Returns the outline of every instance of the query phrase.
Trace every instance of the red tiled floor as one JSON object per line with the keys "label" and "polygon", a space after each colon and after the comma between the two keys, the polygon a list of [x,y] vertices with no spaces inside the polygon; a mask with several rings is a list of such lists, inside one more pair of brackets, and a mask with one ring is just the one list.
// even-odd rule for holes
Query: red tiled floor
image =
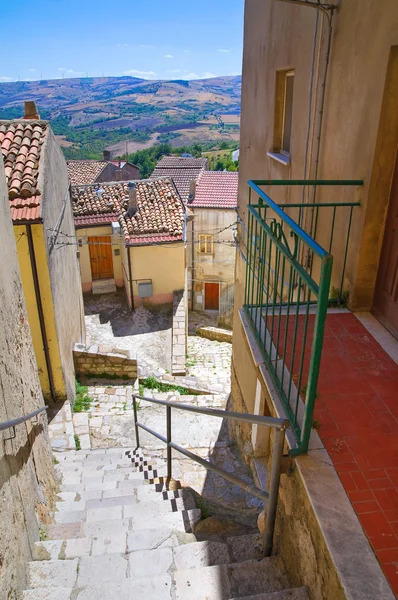
{"label": "red tiled floor", "polygon": [[[349,497],[373,549],[394,592],[398,597],[398,367],[352,313],[328,314],[325,330],[325,335],[314,418],[319,422],[318,432],[334,463],[340,479]],[[313,317],[309,318],[307,343],[305,348],[304,375],[299,383],[298,376],[303,345],[304,315],[299,322],[295,353],[290,352],[285,364],[293,374],[294,383],[300,384],[302,398],[305,394],[313,330]],[[281,321],[281,331],[278,347],[282,355],[287,318]],[[294,334],[293,320],[289,319],[288,330],[288,344],[291,348]],[[276,332],[273,341],[278,342]]]}

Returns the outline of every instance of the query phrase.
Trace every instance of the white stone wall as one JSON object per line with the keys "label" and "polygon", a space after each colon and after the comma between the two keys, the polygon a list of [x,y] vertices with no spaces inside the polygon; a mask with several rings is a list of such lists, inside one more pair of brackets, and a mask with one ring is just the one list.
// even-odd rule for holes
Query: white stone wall
{"label": "white stone wall", "polygon": [[[39,415],[36,425],[31,421],[16,426],[14,439],[6,440],[13,432],[8,430],[0,432],[0,598],[14,599],[25,586],[25,564],[31,557],[32,543],[39,540],[39,519],[47,520],[54,487],[52,457],[48,437],[46,413]],[[0,153],[0,251],[1,255],[0,270],[0,422],[11,420],[33,412],[44,404],[40,386],[25,305],[13,231],[1,152]]]}

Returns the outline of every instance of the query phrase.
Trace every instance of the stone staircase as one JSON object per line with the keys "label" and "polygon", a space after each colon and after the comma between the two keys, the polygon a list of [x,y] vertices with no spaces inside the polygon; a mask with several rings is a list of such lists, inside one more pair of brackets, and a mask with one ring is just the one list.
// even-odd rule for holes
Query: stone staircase
{"label": "stone staircase", "polygon": [[171,481],[168,490],[164,480],[165,464],[150,464],[140,450],[128,452],[119,448],[61,452],[56,454],[62,479],[54,520],[43,532],[41,541],[35,543],[33,551],[34,560],[28,564],[28,589],[23,592],[23,600],[199,600],[309,600],[307,588],[290,588],[288,577],[279,558],[262,558],[259,535],[253,534],[198,541],[192,532],[202,516],[188,490],[179,489],[179,482]]}

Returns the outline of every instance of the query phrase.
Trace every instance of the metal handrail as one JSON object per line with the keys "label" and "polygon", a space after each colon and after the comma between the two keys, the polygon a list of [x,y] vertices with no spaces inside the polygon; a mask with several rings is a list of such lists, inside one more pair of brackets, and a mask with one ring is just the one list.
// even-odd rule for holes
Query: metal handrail
{"label": "metal handrail", "polygon": [[[191,405],[156,399],[133,394],[133,402],[136,442],[136,449],[140,448],[139,427],[163,442],[167,445],[167,479],[172,480],[172,449],[177,451],[238,486],[263,501],[268,500],[266,524],[263,547],[265,556],[271,556],[275,524],[279,486],[281,466],[286,430],[290,425],[288,419],[259,416],[243,413],[198,407]],[[275,428],[275,433],[269,493],[252,485],[178,445],[172,441],[171,424],[171,408],[205,415],[250,423]],[[137,399],[164,406],[166,407],[166,426],[167,432],[166,437],[138,422],[137,413]]]}
{"label": "metal handrail", "polygon": [[48,406],[46,405],[27,415],[11,420],[0,423],[0,431],[14,427],[17,425],[29,420],[42,412],[43,412],[48,409]]}

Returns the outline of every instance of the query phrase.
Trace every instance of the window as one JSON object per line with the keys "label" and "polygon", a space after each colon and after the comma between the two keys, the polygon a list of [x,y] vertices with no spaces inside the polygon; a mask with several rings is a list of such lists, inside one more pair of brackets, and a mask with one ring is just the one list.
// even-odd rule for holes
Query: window
{"label": "window", "polygon": [[293,101],[294,73],[292,69],[287,71],[278,71],[276,75],[275,113],[274,128],[274,153],[280,154],[289,157],[290,153],[291,139]]}
{"label": "window", "polygon": [[213,235],[205,234],[199,234],[198,237],[198,253],[205,254],[213,254],[214,252],[214,237]]}

